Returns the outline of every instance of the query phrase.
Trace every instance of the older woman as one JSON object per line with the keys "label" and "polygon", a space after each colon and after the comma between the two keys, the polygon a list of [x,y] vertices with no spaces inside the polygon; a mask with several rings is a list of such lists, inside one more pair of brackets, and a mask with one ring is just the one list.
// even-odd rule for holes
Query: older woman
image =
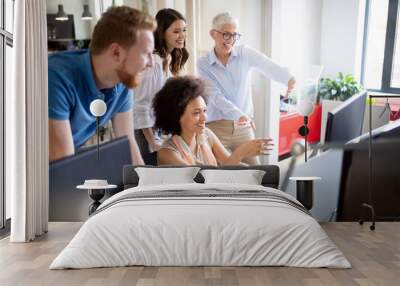
{"label": "older woman", "polygon": [[142,73],[141,84],[134,92],[134,120],[135,136],[137,141],[143,158],[146,164],[156,164],[156,157],[155,153],[160,147],[157,132],[153,129],[154,123],[154,118],[151,104],[154,97],[155,93],[159,91],[169,77],[176,76],[181,73],[189,56],[189,54],[185,47],[186,33],[186,19],[177,11],[169,8],[160,10],[156,16],[157,28],[154,34],[155,41],[154,58],[154,65]]}
{"label": "older woman", "polygon": [[206,110],[207,95],[205,90],[205,86],[203,81],[197,78],[186,76],[169,79],[164,86],[155,96],[153,103],[154,113],[156,118],[155,127],[160,129],[166,134],[171,134],[171,136],[160,148],[157,158],[160,165],[170,164],[175,165],[194,165],[198,164],[209,165],[231,165],[240,164],[244,158],[262,154],[266,154],[272,144],[270,139],[254,139],[244,143],[234,150],[232,154],[228,152],[214,133],[209,129],[205,125],[207,119]]}
{"label": "older woman", "polygon": [[[233,17],[228,13],[221,13],[214,17],[210,34],[215,43],[214,48],[207,54],[198,60],[198,74],[207,81],[210,87],[210,101],[208,107],[208,122],[207,126],[220,138],[225,147],[234,150],[244,142],[254,138],[254,128],[252,98],[250,92],[250,85],[248,79],[251,69],[255,68],[269,78],[287,85],[289,93],[293,87],[295,80],[286,68],[282,67],[263,54],[247,46],[234,46],[241,35],[238,32],[238,20]],[[257,164],[259,163],[256,157],[246,158],[245,162],[251,164]]]}

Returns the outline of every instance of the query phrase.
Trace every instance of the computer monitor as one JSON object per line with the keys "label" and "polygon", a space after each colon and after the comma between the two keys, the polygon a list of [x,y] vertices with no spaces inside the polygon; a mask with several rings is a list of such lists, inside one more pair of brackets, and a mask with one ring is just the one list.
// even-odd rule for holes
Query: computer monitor
{"label": "computer monitor", "polygon": [[60,21],[56,19],[57,15],[55,14],[47,14],[47,26],[48,40],[52,41],[53,40],[75,40],[75,36],[74,15],[68,15],[68,20],[64,21]]}
{"label": "computer monitor", "polygon": [[325,143],[344,143],[349,141],[356,137],[360,136],[362,132],[363,122],[367,96],[367,91],[362,91],[347,100],[337,108],[328,113],[326,130]]}
{"label": "computer monitor", "polygon": [[[115,191],[119,191],[123,190],[123,166],[132,164],[130,153],[130,147],[128,137],[124,137],[100,145],[99,159],[97,156],[97,148],[94,146],[81,150],[76,154],[50,163],[49,168],[49,221],[84,221],[88,216],[88,206],[93,201],[89,198],[86,190],[77,190],[76,186],[81,184],[87,179],[107,179],[109,183],[119,186]],[[106,197],[113,194],[107,192]]]}
{"label": "computer monitor", "polygon": [[[371,132],[373,142],[376,142],[382,140],[380,139],[386,140],[391,138],[396,139],[400,139],[400,119],[399,119],[395,121],[390,121],[390,122],[384,125],[374,129]],[[369,142],[369,137],[370,136],[369,132],[366,132],[361,135],[355,138],[348,142],[349,143]]]}
{"label": "computer monitor", "polygon": [[[369,187],[369,146],[368,141],[362,141],[358,143],[348,144],[343,153],[343,157],[340,181],[340,188],[337,212],[337,221],[357,221],[362,218],[368,221],[371,217],[367,209],[361,205],[368,202],[374,206],[378,221],[390,220],[390,217],[395,218],[400,217],[400,194],[399,190],[400,182],[400,177],[398,174],[398,162],[400,162],[400,138],[390,137],[386,137],[384,141],[373,139],[372,166],[372,185]],[[371,201],[368,199],[371,194]]]}

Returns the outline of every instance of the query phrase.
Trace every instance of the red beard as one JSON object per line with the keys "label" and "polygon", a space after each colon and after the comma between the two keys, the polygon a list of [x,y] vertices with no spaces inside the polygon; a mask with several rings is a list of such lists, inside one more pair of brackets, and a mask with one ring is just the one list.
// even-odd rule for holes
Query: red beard
{"label": "red beard", "polygon": [[138,74],[136,74],[132,75],[128,73],[123,69],[118,69],[117,72],[117,74],[121,83],[125,85],[126,87],[131,89],[137,87],[139,84],[139,78]]}

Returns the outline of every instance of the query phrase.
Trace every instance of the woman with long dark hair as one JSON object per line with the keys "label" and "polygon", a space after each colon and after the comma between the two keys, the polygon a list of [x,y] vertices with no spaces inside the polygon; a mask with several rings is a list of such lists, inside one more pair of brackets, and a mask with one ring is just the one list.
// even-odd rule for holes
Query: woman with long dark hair
{"label": "woman with long dark hair", "polygon": [[189,54],[185,47],[186,33],[186,20],[178,11],[171,9],[162,9],[156,14],[157,28],[154,34],[155,45],[154,54],[154,63],[152,67],[142,72],[140,85],[134,91],[134,120],[135,136],[137,141],[143,158],[146,164],[156,165],[156,153],[159,149],[161,145],[157,132],[153,128],[155,122],[152,107],[152,101],[155,95],[162,87],[168,78],[181,74],[189,57]]}

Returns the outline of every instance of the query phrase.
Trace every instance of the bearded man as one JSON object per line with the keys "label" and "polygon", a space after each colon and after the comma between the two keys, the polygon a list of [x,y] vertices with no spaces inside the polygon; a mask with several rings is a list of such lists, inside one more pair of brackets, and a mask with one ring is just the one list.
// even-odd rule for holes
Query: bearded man
{"label": "bearded man", "polygon": [[91,42],[88,50],[83,50],[62,52],[50,55],[48,61],[49,111],[49,156],[52,161],[74,154],[96,131],[96,120],[90,111],[90,103],[96,99],[103,99],[107,106],[107,111],[100,119],[100,124],[104,124],[111,119],[116,137],[127,136],[129,140],[132,160],[133,164],[144,164],[134,137],[133,117],[132,110],[133,105],[132,88],[138,85],[138,74],[146,68],[152,66],[152,53],[154,46],[153,32],[155,28],[155,22],[151,17],[138,10],[124,6],[109,8],[97,23],[94,29]]}

